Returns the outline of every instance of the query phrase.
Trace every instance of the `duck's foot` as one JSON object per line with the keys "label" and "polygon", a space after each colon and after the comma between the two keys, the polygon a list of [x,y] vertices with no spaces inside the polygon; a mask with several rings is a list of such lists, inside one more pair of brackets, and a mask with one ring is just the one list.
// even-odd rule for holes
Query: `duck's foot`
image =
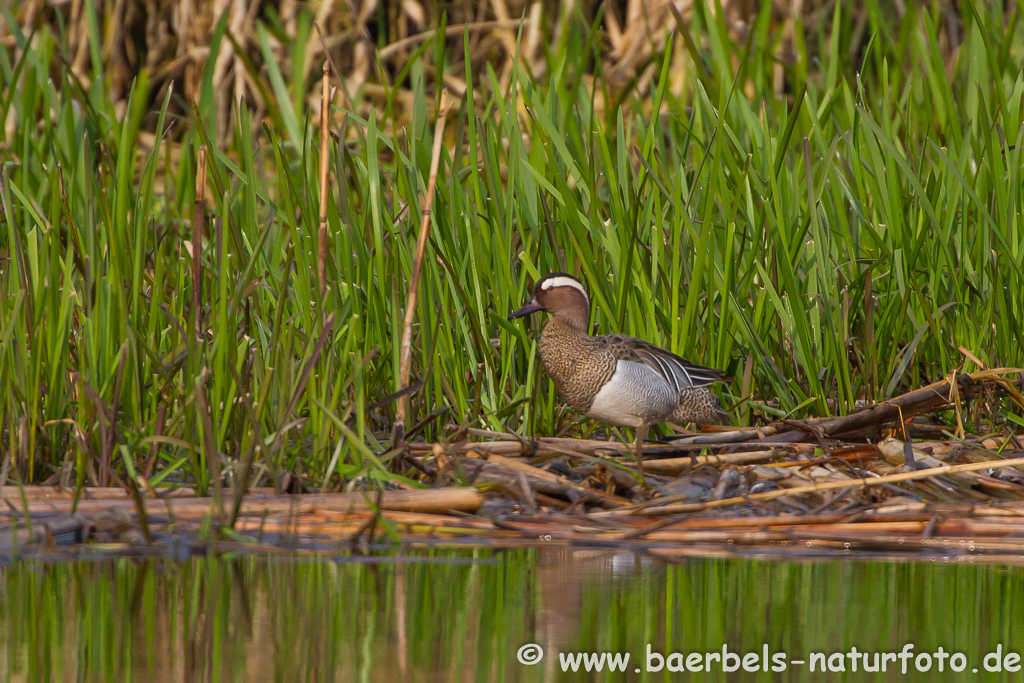
{"label": "duck's foot", "polygon": [[643,425],[636,429],[636,434],[634,442],[634,454],[636,459],[641,482],[645,483],[642,448],[647,436],[649,429],[649,425]]}

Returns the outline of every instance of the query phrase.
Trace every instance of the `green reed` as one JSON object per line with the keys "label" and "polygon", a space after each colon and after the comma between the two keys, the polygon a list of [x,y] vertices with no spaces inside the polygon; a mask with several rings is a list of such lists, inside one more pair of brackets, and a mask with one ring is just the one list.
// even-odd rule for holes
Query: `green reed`
{"label": "green reed", "polygon": [[[909,5],[902,17],[870,11],[866,48],[850,55],[856,24],[839,3],[810,30],[796,20],[799,51],[783,64],[774,56],[781,43],[767,4],[742,41],[699,6],[686,30],[653,55],[650,93],[610,85],[600,67],[601,25],[570,14],[540,76],[520,61],[504,88],[492,65],[468,60],[467,41],[427,41],[393,79],[387,105],[360,117],[364,92],[351,93],[353,110],[338,108],[330,161],[328,291],[322,298],[316,287],[318,133],[305,103],[309,24],[292,37],[271,23],[258,28],[265,72],[242,60],[267,103],[263,123],[241,107],[229,131],[218,130],[210,63],[194,105],[166,87],[154,93],[143,70],[123,107],[107,97],[99,58],[86,84],[64,67],[60,25],[15,32],[16,48],[0,47],[0,122],[14,120],[11,135],[0,125],[3,211],[0,215],[0,413],[4,451],[29,482],[62,472],[66,483],[118,483],[142,474],[153,486],[188,480],[204,490],[222,474],[233,481],[240,463],[252,457],[256,478],[290,469],[320,482],[390,479],[387,436],[393,416],[406,289],[430,162],[435,70],[448,70],[473,85],[452,115],[435,196],[413,341],[413,425],[426,418],[418,435],[438,439],[447,422],[531,434],[555,434],[572,423],[540,369],[529,329],[504,317],[528,296],[528,284],[551,269],[577,272],[592,292],[595,327],[642,337],[740,379],[723,395],[745,421],[757,410],[770,416],[845,413],[859,400],[880,401],[958,370],[976,369],[960,346],[991,366],[1024,366],[1024,198],[1021,193],[1024,96],[1022,11],[966,2],[962,46],[952,59],[937,47],[941,4]],[[207,240],[190,245],[198,146],[208,146]],[[203,335],[193,335],[191,247],[202,254]],[[210,54],[234,39],[223,20],[214,27]],[[1005,405],[983,426],[1024,419]],[[287,43],[289,61],[275,61],[268,35]],[[412,91],[411,112],[395,104],[399,87]],[[777,94],[775,72],[781,67],[790,88]]]}

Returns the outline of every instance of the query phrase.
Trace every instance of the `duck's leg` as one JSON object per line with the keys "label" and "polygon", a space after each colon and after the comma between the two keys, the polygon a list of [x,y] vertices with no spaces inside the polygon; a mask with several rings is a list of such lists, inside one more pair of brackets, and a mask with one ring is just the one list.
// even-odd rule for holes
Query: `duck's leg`
{"label": "duck's leg", "polygon": [[638,469],[642,481],[644,477],[643,461],[642,460],[642,446],[647,437],[650,425],[646,423],[636,428],[636,434],[634,444],[634,454],[637,461]]}

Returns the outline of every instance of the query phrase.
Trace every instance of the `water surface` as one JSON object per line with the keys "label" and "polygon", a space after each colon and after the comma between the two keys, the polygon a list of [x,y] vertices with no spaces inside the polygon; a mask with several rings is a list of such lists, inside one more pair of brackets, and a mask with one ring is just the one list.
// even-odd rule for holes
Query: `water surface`
{"label": "water surface", "polygon": [[[376,681],[711,680],[732,681],[1023,680],[1021,672],[985,673],[983,657],[1001,643],[1004,664],[1008,652],[1024,652],[1024,569],[981,565],[929,563],[888,564],[851,561],[792,563],[746,560],[695,560],[669,566],[635,554],[572,549],[422,554],[373,558],[347,557],[332,560],[261,557],[59,562],[24,561],[0,569],[0,673],[6,681]],[[851,672],[849,652],[897,652],[910,642],[914,653],[961,653],[967,665],[963,673],[937,672],[937,659],[928,673],[915,673],[913,657],[904,676],[897,660],[878,673]],[[757,671],[723,672],[721,661],[711,661],[712,673],[669,672],[669,659],[657,673],[658,657],[680,652],[672,662],[686,667],[688,654],[723,651],[758,655]],[[591,671],[561,672],[564,658],[577,652],[630,654],[626,672]],[[844,662],[845,673],[811,673],[808,659],[816,651]],[[539,644],[546,654],[534,666],[520,663],[516,654],[527,643]],[[785,655],[785,671],[763,671],[761,653]]]}

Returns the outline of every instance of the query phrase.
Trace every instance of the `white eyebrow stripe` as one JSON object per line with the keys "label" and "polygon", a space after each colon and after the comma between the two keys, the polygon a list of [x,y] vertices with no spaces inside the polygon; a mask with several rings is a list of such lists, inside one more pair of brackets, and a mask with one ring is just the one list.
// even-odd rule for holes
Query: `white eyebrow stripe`
{"label": "white eyebrow stripe", "polygon": [[584,295],[589,302],[589,298],[585,289],[579,282],[574,279],[567,277],[555,277],[544,281],[542,284],[542,289],[546,291],[555,287],[571,287],[576,289]]}

